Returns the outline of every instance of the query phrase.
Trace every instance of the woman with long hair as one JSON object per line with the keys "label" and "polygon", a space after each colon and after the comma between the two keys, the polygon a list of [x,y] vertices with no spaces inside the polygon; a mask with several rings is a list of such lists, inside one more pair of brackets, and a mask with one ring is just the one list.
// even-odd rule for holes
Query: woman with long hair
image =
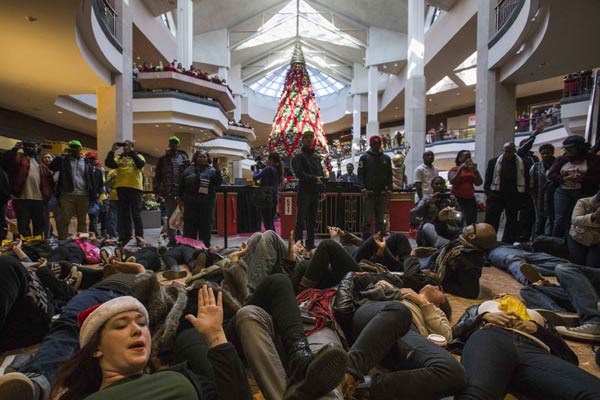
{"label": "woman with long hair", "polygon": [[184,222],[183,233],[185,237],[202,240],[206,248],[210,247],[212,223],[213,216],[216,203],[216,188],[221,185],[222,181],[221,173],[215,162],[210,166],[208,152],[204,150],[199,150],[193,155],[191,165],[184,170],[181,188],[183,200],[184,218]]}
{"label": "woman with long hair", "polygon": [[472,160],[470,151],[466,150],[462,150],[458,152],[455,161],[456,165],[449,170],[448,175],[449,182],[452,183],[451,194],[455,196],[463,213],[464,221],[466,226],[476,223],[477,215],[477,204],[475,196],[475,186],[481,185],[483,180],[477,168],[476,164]]}
{"label": "woman with long hair", "polygon": [[118,297],[84,311],[78,314],[80,350],[60,368],[49,398],[63,400],[93,400],[118,398],[167,400],[240,399],[247,399],[251,396],[244,370],[232,344],[228,343],[222,328],[223,311],[221,293],[215,298],[213,291],[205,286],[198,291],[198,309],[197,316],[189,314],[185,317],[205,339],[209,349],[207,357],[214,371],[214,379],[196,374],[182,364],[151,374],[144,373],[150,357],[152,340],[149,328],[148,312],[141,302],[130,296]]}
{"label": "woman with long hair", "polygon": [[253,179],[259,181],[259,191],[262,191],[260,198],[265,200],[256,205],[260,210],[265,230],[274,230],[274,220],[278,202],[279,188],[284,178],[284,167],[279,153],[275,152],[271,152],[268,157],[267,166],[260,171],[256,170],[253,174]]}

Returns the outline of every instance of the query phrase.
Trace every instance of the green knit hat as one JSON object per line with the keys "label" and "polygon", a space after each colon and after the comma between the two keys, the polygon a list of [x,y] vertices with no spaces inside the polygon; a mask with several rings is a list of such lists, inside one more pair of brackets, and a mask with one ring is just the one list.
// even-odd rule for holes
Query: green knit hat
{"label": "green knit hat", "polygon": [[173,141],[176,142],[178,143],[176,144],[180,144],[180,139],[176,136],[172,136],[169,138],[169,142]]}
{"label": "green knit hat", "polygon": [[82,145],[80,141],[78,140],[72,140],[68,142],[68,146],[71,147],[77,147],[82,148]]}

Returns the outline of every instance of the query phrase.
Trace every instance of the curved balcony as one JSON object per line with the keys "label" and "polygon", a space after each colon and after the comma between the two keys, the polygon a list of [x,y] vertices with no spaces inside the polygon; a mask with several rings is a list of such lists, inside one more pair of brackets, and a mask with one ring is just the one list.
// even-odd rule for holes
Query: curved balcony
{"label": "curved balcony", "polygon": [[246,139],[234,136],[227,135],[220,138],[214,139],[201,143],[196,143],[196,146],[200,147],[209,151],[211,157],[225,157],[228,159],[233,161],[246,159],[250,153],[251,148]]}
{"label": "curved balcony", "polygon": [[230,91],[226,86],[197,78],[177,72],[169,71],[162,71],[158,72],[140,72],[138,75],[138,80],[142,88],[148,90],[154,90],[158,89],[165,90],[175,90],[181,92],[212,99],[218,102],[226,112],[232,111],[236,108],[234,99]]}
{"label": "curved balcony", "polygon": [[246,128],[237,126],[230,124],[229,123],[226,134],[231,135],[242,137],[245,138],[249,141],[251,142],[256,140],[256,136],[254,130],[251,128]]}

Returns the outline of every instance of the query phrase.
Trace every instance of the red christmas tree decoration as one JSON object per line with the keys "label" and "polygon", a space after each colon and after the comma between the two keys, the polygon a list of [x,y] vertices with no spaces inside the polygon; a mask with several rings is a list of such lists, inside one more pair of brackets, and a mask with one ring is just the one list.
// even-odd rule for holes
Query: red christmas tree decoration
{"label": "red christmas tree decoration", "polygon": [[319,153],[328,154],[328,147],[319,113],[319,108],[317,104],[310,80],[309,74],[306,68],[304,57],[300,44],[296,43],[293,56],[286,77],[282,94],[277,109],[268,143],[269,151],[277,151],[282,157],[291,156],[300,151],[302,134],[307,131],[312,131],[315,135],[313,146]]}

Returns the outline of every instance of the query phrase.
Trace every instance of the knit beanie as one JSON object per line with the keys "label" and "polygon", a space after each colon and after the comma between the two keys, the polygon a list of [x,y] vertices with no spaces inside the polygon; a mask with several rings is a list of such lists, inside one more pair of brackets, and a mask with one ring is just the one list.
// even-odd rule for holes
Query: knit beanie
{"label": "knit beanie", "polygon": [[369,140],[369,144],[372,145],[374,141],[378,141],[381,142],[381,137],[377,135],[372,136]]}
{"label": "knit beanie", "polygon": [[87,345],[96,332],[111,318],[117,314],[128,311],[138,311],[144,315],[148,320],[148,312],[141,302],[131,296],[122,296],[110,300],[106,302],[91,307],[79,313],[77,318],[80,329],[79,341],[82,348]]}

